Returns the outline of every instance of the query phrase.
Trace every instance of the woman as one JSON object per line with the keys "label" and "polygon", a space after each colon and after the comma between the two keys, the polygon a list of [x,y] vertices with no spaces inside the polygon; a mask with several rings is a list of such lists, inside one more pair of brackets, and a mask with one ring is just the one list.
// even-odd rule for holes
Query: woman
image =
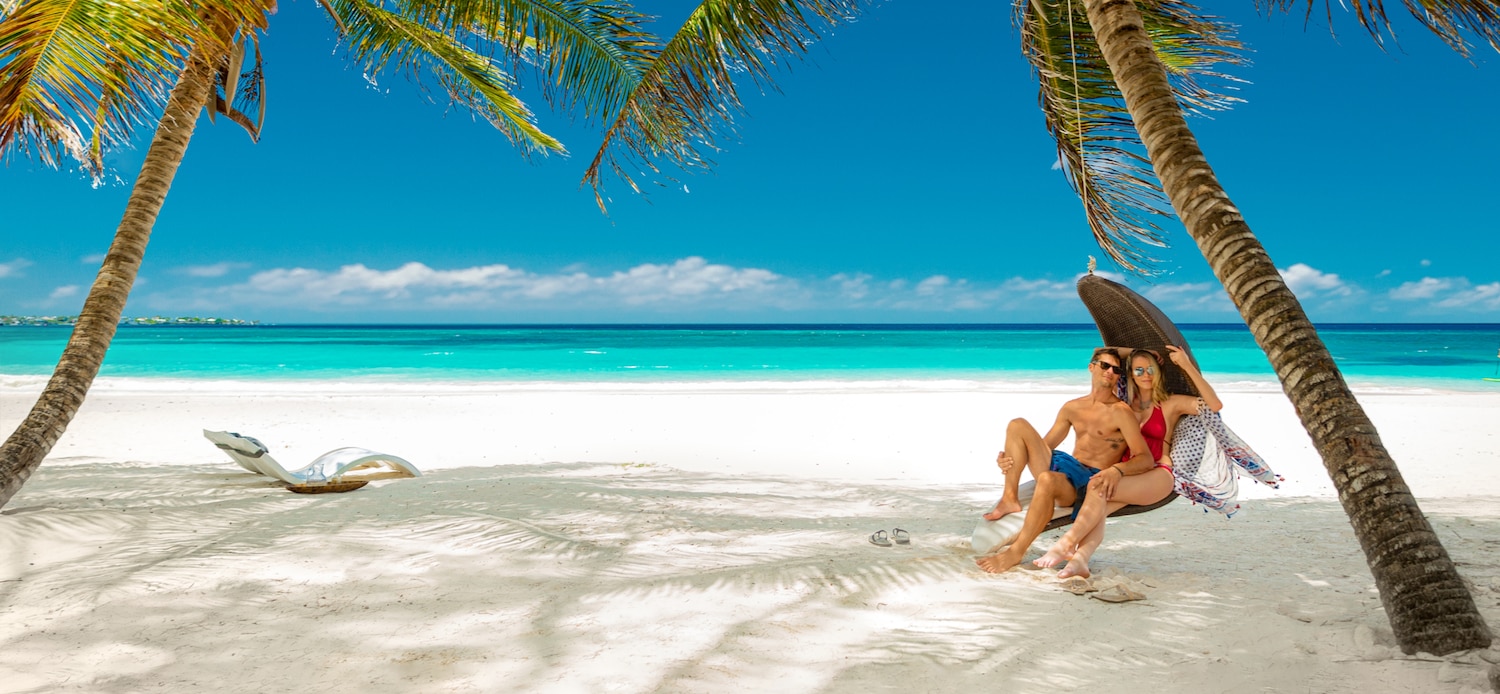
{"label": "woman", "polygon": [[1104,538],[1104,518],[1127,504],[1147,505],[1157,502],[1172,493],[1174,480],[1168,453],[1171,433],[1180,417],[1199,412],[1199,398],[1215,413],[1222,409],[1222,402],[1182,350],[1167,344],[1168,359],[1189,377],[1201,397],[1167,393],[1159,356],[1152,350],[1135,349],[1129,355],[1127,402],[1135,413],[1156,465],[1149,470],[1127,476],[1119,464],[1097,474],[1073,525],[1044,555],[1033,562],[1038,567],[1051,568],[1066,561],[1068,566],[1058,573],[1059,578],[1091,576],[1087,562]]}

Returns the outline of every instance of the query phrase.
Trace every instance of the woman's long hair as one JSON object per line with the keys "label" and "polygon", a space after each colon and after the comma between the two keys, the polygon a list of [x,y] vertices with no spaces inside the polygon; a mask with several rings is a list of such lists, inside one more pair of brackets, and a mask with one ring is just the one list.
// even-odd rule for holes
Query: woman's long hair
{"label": "woman's long hair", "polygon": [[1155,368],[1151,398],[1151,403],[1155,405],[1168,399],[1171,395],[1167,392],[1162,362],[1155,352],[1147,349],[1134,349],[1126,362],[1129,402],[1134,408],[1137,398],[1138,388],[1134,374],[1135,362],[1138,357],[1143,357],[1149,361],[1149,365]]}

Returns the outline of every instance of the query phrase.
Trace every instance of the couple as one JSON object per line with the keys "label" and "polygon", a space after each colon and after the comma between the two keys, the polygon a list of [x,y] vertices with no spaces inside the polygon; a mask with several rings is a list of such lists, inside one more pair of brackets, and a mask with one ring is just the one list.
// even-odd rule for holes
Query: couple
{"label": "couple", "polygon": [[[984,518],[994,520],[1022,510],[1018,493],[1022,468],[1031,470],[1037,487],[1016,540],[1000,552],[979,558],[976,562],[987,572],[1000,573],[1019,564],[1033,541],[1052,519],[1054,506],[1073,506],[1073,526],[1034,565],[1046,568],[1067,564],[1058,577],[1089,576],[1088,560],[1103,541],[1105,516],[1128,504],[1150,505],[1172,493],[1174,481],[1167,443],[1180,416],[1199,412],[1199,397],[1167,393],[1160,355],[1148,349],[1097,348],[1089,365],[1091,393],[1065,403],[1045,437],[1023,418],[1009,422],[1004,449],[996,460],[1005,477],[1003,497]],[[1206,406],[1217,413],[1223,405],[1184,352],[1169,344],[1167,358],[1190,378]],[[1071,431],[1076,435],[1072,455],[1055,449]],[[1121,378],[1129,378],[1126,401],[1115,395]]]}

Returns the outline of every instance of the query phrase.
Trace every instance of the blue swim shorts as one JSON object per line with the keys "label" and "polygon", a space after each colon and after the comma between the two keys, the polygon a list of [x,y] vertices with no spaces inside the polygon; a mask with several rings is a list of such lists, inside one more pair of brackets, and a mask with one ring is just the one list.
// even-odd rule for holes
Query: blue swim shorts
{"label": "blue swim shorts", "polygon": [[1061,451],[1053,450],[1049,471],[1062,473],[1074,488],[1076,493],[1076,498],[1070,518],[1075,519],[1084,502],[1090,479],[1101,470],[1083,464],[1071,455]]}

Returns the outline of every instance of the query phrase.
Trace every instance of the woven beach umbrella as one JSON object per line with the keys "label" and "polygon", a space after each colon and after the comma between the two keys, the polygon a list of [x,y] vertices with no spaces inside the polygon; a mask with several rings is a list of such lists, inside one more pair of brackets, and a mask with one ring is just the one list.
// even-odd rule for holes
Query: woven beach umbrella
{"label": "woven beach umbrella", "polygon": [[1168,360],[1165,346],[1169,344],[1182,349],[1196,367],[1197,362],[1182,334],[1160,309],[1140,295],[1123,285],[1090,273],[1077,280],[1077,290],[1098,328],[1105,346],[1151,349],[1160,355],[1164,381],[1169,392],[1197,396],[1198,392],[1186,375]]}

